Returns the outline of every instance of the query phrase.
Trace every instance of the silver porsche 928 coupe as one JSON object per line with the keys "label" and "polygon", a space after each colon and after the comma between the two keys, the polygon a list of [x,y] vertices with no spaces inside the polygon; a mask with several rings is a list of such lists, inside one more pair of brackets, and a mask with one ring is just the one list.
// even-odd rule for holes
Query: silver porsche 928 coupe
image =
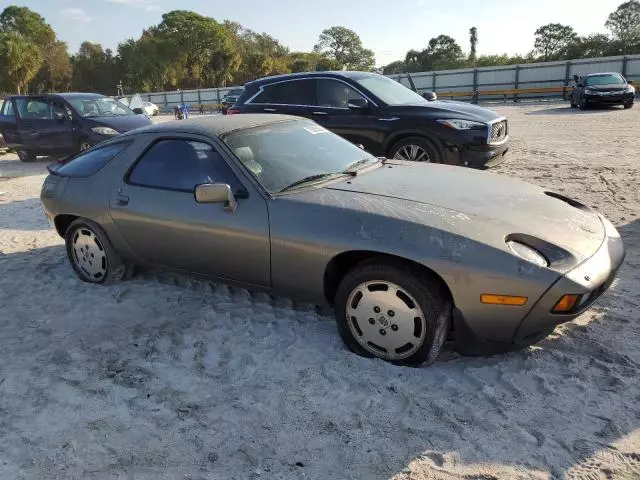
{"label": "silver porsche 928 coupe", "polygon": [[434,361],[448,336],[462,354],[484,354],[532,345],[588,308],[609,287],[625,255],[621,238],[610,222],[586,206],[562,195],[502,176],[450,166],[379,159],[309,120],[275,115],[237,115],[164,123],[125,133],[52,167],[40,193],[46,215],[65,242],[69,260],[78,276],[87,283],[106,284],[126,278],[134,265],[160,266],[334,307],[339,331],[347,346],[356,353],[406,365],[420,365]]}

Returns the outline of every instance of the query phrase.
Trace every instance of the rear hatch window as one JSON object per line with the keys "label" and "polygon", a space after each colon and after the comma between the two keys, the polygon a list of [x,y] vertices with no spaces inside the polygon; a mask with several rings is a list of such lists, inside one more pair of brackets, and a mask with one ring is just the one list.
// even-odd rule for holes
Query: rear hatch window
{"label": "rear hatch window", "polygon": [[81,153],[73,157],[61,164],[55,164],[49,167],[50,173],[61,176],[70,177],[87,177],[92,175],[101,169],[110,161],[126,149],[130,142],[121,142],[92,149]]}

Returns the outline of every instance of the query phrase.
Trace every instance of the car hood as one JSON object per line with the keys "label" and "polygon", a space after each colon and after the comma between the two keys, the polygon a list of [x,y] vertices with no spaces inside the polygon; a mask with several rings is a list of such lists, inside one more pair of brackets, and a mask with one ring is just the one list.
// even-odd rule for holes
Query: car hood
{"label": "car hood", "polygon": [[627,86],[626,84],[602,84],[604,85],[599,85],[587,86],[584,88],[591,90],[607,92],[610,91],[617,91],[624,90],[628,87]]}
{"label": "car hood", "polygon": [[88,119],[91,127],[104,126],[112,128],[121,133],[123,133],[138,128],[151,125],[152,121],[145,115],[140,114],[136,115],[129,115],[114,117],[100,117]]}
{"label": "car hood", "polygon": [[534,185],[504,176],[465,168],[431,164],[417,164],[393,160],[386,162],[384,167],[365,171],[348,181],[327,185],[331,189],[418,202],[455,211],[481,220],[479,225],[496,230],[502,237],[515,234],[529,235],[562,248],[581,261],[593,255],[602,243],[605,233],[604,227],[598,215],[587,207],[554,192],[548,192]]}
{"label": "car hood", "polygon": [[408,113],[413,113],[418,114],[422,112],[431,114],[440,112],[444,118],[461,118],[469,120],[475,120],[483,122],[490,122],[503,117],[495,112],[486,108],[471,104],[453,101],[445,101],[435,100],[430,102],[394,106],[388,107],[391,113],[401,114]]}

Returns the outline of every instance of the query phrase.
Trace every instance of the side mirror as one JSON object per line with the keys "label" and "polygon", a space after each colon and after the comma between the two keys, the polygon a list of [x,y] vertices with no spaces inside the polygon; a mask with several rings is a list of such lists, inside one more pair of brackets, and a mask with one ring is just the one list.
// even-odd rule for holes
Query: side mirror
{"label": "side mirror", "polygon": [[229,184],[213,183],[215,184],[205,184],[197,185],[195,189],[195,198],[198,203],[224,203],[224,210],[234,214],[237,208],[237,202]]}
{"label": "side mirror", "polygon": [[133,109],[132,109],[135,114],[143,114],[145,113],[143,109],[141,108],[135,108]]}
{"label": "side mirror", "polygon": [[629,85],[633,85],[634,82],[631,80],[627,80],[627,82]]}
{"label": "side mirror", "polygon": [[350,99],[348,102],[348,107],[349,109],[358,110],[364,110],[368,108],[369,107],[369,103],[366,99],[362,98],[353,98],[355,99]]}
{"label": "side mirror", "polygon": [[429,101],[433,101],[437,99],[437,96],[435,92],[431,91],[427,91],[422,94],[423,98],[424,98]]}

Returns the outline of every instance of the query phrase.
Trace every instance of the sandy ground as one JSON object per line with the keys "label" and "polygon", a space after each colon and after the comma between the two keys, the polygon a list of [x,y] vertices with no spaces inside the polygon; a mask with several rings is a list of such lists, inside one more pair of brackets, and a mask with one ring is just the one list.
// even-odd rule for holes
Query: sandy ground
{"label": "sandy ground", "polygon": [[640,324],[640,167],[638,163],[640,109],[578,112],[556,103],[543,106],[501,106],[494,108],[510,118],[512,139],[508,162],[496,171],[561,191],[598,209],[619,226],[629,251],[618,282],[595,307],[536,347],[507,355],[470,359],[446,351],[430,369],[408,369],[357,357],[344,349],[331,317],[311,306],[166,273],[146,273],[113,287],[90,286],[77,280],[66,260],[62,241],[50,229],[37,199],[47,162],[25,165],[8,155],[0,157],[0,479],[395,479],[640,479]]}

